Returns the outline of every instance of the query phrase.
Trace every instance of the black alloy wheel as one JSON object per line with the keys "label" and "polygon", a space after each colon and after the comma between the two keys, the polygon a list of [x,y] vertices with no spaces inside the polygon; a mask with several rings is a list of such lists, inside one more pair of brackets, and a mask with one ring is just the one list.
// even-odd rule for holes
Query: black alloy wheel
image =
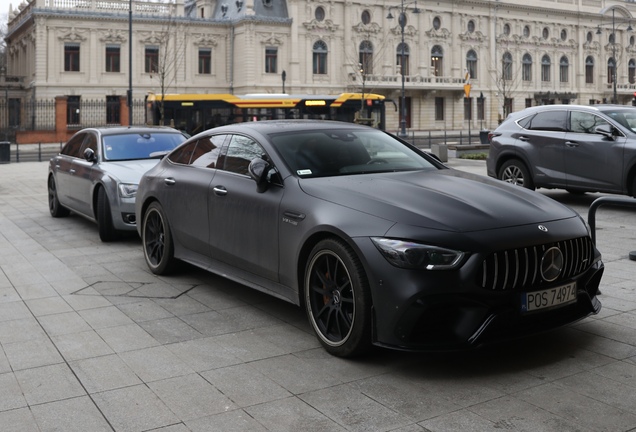
{"label": "black alloy wheel", "polygon": [[371,344],[371,299],[366,275],[359,259],[341,240],[327,239],[318,243],[311,252],[305,275],[305,304],[309,320],[323,347],[331,354],[342,357],[349,357],[361,354],[367,351]]}
{"label": "black alloy wheel", "polygon": [[48,181],[48,198],[49,208],[51,216],[56,218],[68,216],[70,212],[67,208],[61,205],[58,198],[56,184],[53,175],[50,175]]}
{"label": "black alloy wheel", "polygon": [[100,239],[104,242],[109,242],[117,239],[117,233],[113,225],[111,210],[107,195],[103,187],[99,187],[97,193],[97,211],[96,216]]}
{"label": "black alloy wheel", "polygon": [[142,235],[142,242],[144,255],[146,262],[152,273],[160,275],[167,274],[174,270],[176,260],[174,257],[174,246],[170,230],[166,216],[161,205],[157,202],[153,202],[148,208],[143,218],[141,231]]}

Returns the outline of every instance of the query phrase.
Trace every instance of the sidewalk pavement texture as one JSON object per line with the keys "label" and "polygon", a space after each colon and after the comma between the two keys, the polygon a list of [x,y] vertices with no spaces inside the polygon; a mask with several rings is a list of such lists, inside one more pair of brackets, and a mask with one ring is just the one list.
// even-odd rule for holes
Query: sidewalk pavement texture
{"label": "sidewalk pavement texture", "polygon": [[[602,313],[546,334],[469,353],[438,355],[378,350],[368,357],[351,361],[332,357],[320,347],[301,309],[193,267],[174,277],[156,277],[147,270],[137,236],[111,243],[100,243],[95,225],[77,216],[55,219],[48,212],[46,182],[47,162],[26,162],[0,165],[0,431],[36,432],[163,431],[366,431],[636,431],[636,263],[627,257],[636,244],[633,209],[603,207],[597,213],[597,241],[607,267],[601,285]],[[599,194],[575,195],[547,189],[546,194],[578,210],[586,219],[589,206]],[[485,162],[453,159],[448,164],[459,169],[485,175]]]}

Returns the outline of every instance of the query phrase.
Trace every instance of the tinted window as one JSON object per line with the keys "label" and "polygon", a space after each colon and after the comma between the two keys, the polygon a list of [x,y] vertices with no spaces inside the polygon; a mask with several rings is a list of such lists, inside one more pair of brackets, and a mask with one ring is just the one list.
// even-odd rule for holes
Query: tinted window
{"label": "tinted window", "polygon": [[196,148],[197,142],[196,141],[185,144],[174,151],[170,153],[167,157],[171,162],[178,164],[189,164],[190,160],[195,148]]}
{"label": "tinted window", "polygon": [[190,162],[193,166],[213,168],[216,168],[218,156],[225,140],[226,135],[216,135],[202,138],[198,141]]}
{"label": "tinted window", "polygon": [[570,115],[570,131],[580,133],[587,133],[592,134],[597,126],[604,124],[608,124],[609,123],[597,115],[591,113],[576,111],[572,111]]}
{"label": "tinted window", "polygon": [[86,133],[78,133],[68,141],[66,145],[62,148],[61,154],[70,156],[75,157],[81,157],[80,151],[85,137],[86,137]]}
{"label": "tinted window", "polygon": [[549,111],[537,113],[532,119],[527,129],[535,130],[556,131],[566,131],[566,111],[547,110]]}
{"label": "tinted window", "polygon": [[217,167],[230,172],[247,175],[249,163],[255,158],[262,158],[265,156],[265,152],[258,143],[247,137],[239,135],[232,135],[227,151],[223,157],[219,158]]}
{"label": "tinted window", "polygon": [[97,155],[97,138],[95,134],[93,133],[88,133],[84,142],[84,144],[81,150],[81,155],[83,156],[85,150],[89,148],[92,149]]}

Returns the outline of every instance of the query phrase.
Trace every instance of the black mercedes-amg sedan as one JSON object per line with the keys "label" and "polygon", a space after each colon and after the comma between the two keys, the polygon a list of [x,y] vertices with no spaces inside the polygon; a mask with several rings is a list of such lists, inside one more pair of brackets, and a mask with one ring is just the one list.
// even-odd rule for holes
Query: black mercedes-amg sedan
{"label": "black mercedes-amg sedan", "polygon": [[154,274],[168,274],[181,260],[280,298],[305,307],[310,324],[327,352],[344,357],[363,353],[373,345],[408,350],[460,350],[549,330],[581,319],[601,309],[596,293],[605,268],[585,222],[576,212],[539,193],[482,176],[473,175],[448,168],[433,157],[390,134],[366,126],[316,120],[287,120],[242,123],[207,130],[187,140],[141,178],[136,201],[137,224],[147,265]]}

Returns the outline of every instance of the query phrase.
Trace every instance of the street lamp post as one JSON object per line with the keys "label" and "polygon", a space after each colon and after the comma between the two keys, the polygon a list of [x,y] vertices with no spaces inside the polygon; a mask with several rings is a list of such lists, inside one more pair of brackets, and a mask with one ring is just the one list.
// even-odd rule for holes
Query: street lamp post
{"label": "street lamp post", "polygon": [[132,41],[132,0],[129,0],[129,85],[127,98],[128,110],[128,122],[129,126],[132,126],[133,110],[133,104],[132,100],[133,94],[133,87],[132,70],[133,72],[132,63],[132,50],[133,46]]}
{"label": "street lamp post", "polygon": [[[616,27],[617,23],[615,14],[615,10],[614,6],[610,6],[612,11],[612,31],[610,40],[612,52],[612,86],[613,88],[612,103],[616,104],[618,103],[617,92],[617,73],[618,63],[616,55]],[[631,19],[626,17],[621,19],[621,23],[629,22],[628,26],[625,31],[632,32]],[[601,33],[601,25],[599,25],[596,33],[600,35]],[[607,11],[607,7],[601,11],[601,15],[604,15]]]}
{"label": "street lamp post", "polygon": [[394,17],[391,13],[391,9],[399,9],[398,23],[400,27],[401,36],[400,53],[401,92],[400,103],[401,105],[400,110],[401,112],[400,117],[400,127],[399,136],[403,137],[407,137],[406,128],[406,110],[405,87],[405,38],[406,12],[409,5],[414,4],[412,11],[412,13],[417,14],[421,12],[417,7],[417,1],[405,3],[404,0],[401,0],[401,5],[399,7],[395,6],[389,7],[389,12],[386,19],[393,19]]}

